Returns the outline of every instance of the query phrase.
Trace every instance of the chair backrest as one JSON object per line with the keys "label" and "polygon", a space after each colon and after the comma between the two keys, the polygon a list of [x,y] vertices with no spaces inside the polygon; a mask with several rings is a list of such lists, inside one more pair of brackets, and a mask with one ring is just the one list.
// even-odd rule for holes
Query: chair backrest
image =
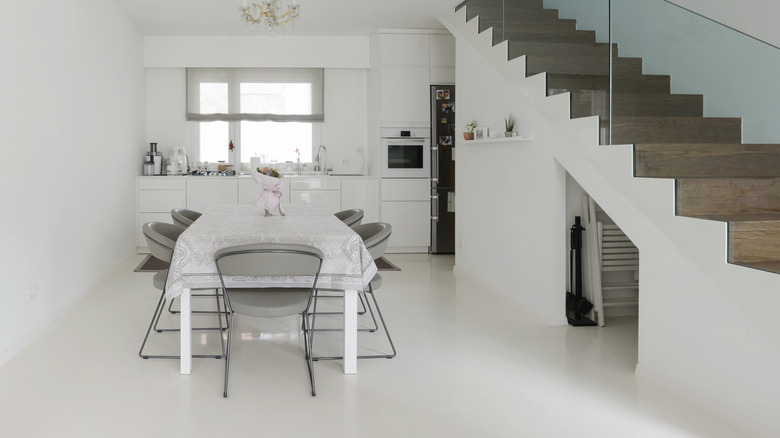
{"label": "chair backrest", "polygon": [[392,232],[392,228],[390,224],[381,222],[363,224],[353,227],[353,230],[360,236],[369,252],[374,259],[381,257],[385,252],[390,236]]}
{"label": "chair backrest", "polygon": [[172,257],[176,242],[181,233],[185,231],[185,228],[176,225],[160,222],[149,222],[142,225],[142,230],[147,242],[149,248],[150,254],[159,259],[166,262],[170,262]]}
{"label": "chair backrest", "polygon": [[360,224],[364,216],[364,211],[361,209],[348,209],[333,214],[348,226],[353,227]]}
{"label": "chair backrest", "polygon": [[225,276],[314,276],[315,285],[324,255],[321,250],[308,245],[292,244],[260,243],[256,244],[241,245],[224,248],[215,253],[215,260],[220,277]]}
{"label": "chair backrest", "polygon": [[171,216],[173,220],[174,224],[181,226],[185,228],[189,227],[196,220],[201,216],[201,213],[191,210],[181,208],[171,209]]}

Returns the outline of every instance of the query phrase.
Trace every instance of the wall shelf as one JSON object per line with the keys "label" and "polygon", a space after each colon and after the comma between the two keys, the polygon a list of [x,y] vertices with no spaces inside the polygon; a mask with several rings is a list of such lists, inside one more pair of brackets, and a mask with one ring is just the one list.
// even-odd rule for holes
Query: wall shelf
{"label": "wall shelf", "polygon": [[476,143],[477,144],[493,143],[514,142],[523,142],[534,141],[532,136],[523,137],[522,135],[517,137],[502,137],[482,139],[476,140],[478,139],[472,140],[463,140],[468,144]]}

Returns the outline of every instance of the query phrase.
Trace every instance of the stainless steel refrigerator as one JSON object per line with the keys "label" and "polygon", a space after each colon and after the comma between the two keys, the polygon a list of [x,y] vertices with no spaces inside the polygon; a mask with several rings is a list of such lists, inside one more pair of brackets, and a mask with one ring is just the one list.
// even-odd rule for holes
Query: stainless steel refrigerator
{"label": "stainless steel refrigerator", "polygon": [[431,89],[431,218],[431,253],[455,253],[455,160],[455,87],[451,85],[433,85]]}

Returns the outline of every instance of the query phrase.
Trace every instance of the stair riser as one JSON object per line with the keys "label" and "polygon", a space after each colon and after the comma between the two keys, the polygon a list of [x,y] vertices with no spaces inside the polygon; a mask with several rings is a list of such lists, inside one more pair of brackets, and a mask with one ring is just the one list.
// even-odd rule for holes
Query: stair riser
{"label": "stair riser", "polygon": [[735,144],[638,144],[634,146],[635,168],[635,176],[640,177],[675,178],[725,178],[738,177],[761,178],[780,178],[780,145],[760,144],[751,145]]}
{"label": "stair riser", "polygon": [[[527,76],[540,73],[594,75],[609,75],[609,63],[606,57],[583,56],[571,55],[566,56],[544,55],[527,56],[526,67]],[[641,76],[642,72],[642,64],[641,59],[635,58],[620,58],[614,61],[613,71],[614,77],[629,78],[637,78]]]}
{"label": "stair riser", "polygon": [[632,118],[615,117],[612,122],[612,144],[659,143],[735,143],[741,142],[741,120],[728,118],[699,118],[677,117],[644,117]]}
{"label": "stair riser", "polygon": [[737,222],[729,224],[729,238],[728,261],[735,264],[750,264],[766,262],[774,262],[780,259],[780,245],[776,245],[780,240],[780,221],[764,221],[760,222]]}
{"label": "stair riser", "polygon": [[551,20],[547,21],[539,20],[523,22],[505,22],[501,20],[491,19],[480,16],[478,30],[482,32],[490,28],[509,34],[516,33],[522,34],[531,31],[537,32],[544,31],[556,33],[565,32],[574,33],[578,32],[576,28],[576,21],[572,20]]}
{"label": "stair riser", "polygon": [[[515,58],[523,55],[536,56],[544,56],[548,55],[563,56],[590,56],[605,59],[607,63],[610,55],[607,45],[586,43],[579,44],[553,43],[537,43],[514,41],[509,41],[509,58]],[[618,53],[617,46],[613,46],[612,56],[617,57]]]}
{"label": "stair riser", "polygon": [[565,43],[576,43],[591,44],[595,43],[595,32],[573,30],[567,29],[554,30],[552,29],[541,29],[531,28],[520,31],[515,30],[511,31],[498,29],[494,28],[494,44],[506,40],[522,42]]}
{"label": "stair riser", "polygon": [[780,180],[772,178],[759,179],[745,178],[721,179],[705,178],[703,179],[681,179],[676,181],[676,214],[682,216],[706,218],[730,217],[734,219],[741,217],[751,217],[755,220],[762,216],[766,219],[780,219]]}
{"label": "stair riser", "polygon": [[[703,113],[703,105],[701,96],[677,95],[650,95],[634,94],[627,96],[620,93],[612,93],[612,116],[656,116],[701,117]],[[600,91],[598,92],[580,92],[572,93],[571,102],[571,114],[572,118],[597,115],[603,118],[609,119],[610,95],[606,92]]]}
{"label": "stair riser", "polygon": [[[571,92],[583,90],[597,90],[608,91],[610,87],[610,82],[608,76],[576,75],[547,74],[547,81],[548,95],[558,94],[562,92]],[[615,78],[612,83],[613,90],[617,92],[669,93],[670,89],[670,76],[651,75],[636,78],[624,79]]]}

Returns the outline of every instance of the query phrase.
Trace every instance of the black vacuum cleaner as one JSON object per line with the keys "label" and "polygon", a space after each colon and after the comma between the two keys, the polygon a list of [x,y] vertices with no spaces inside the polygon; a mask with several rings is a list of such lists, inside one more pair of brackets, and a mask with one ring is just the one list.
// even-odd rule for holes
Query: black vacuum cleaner
{"label": "black vacuum cleaner", "polygon": [[575,327],[584,326],[596,326],[597,323],[584,316],[593,309],[593,304],[582,296],[582,261],[581,257],[582,247],[582,232],[585,228],[581,226],[581,217],[576,215],[574,224],[570,230],[571,241],[570,258],[570,290],[566,294],[566,314],[569,324]]}

